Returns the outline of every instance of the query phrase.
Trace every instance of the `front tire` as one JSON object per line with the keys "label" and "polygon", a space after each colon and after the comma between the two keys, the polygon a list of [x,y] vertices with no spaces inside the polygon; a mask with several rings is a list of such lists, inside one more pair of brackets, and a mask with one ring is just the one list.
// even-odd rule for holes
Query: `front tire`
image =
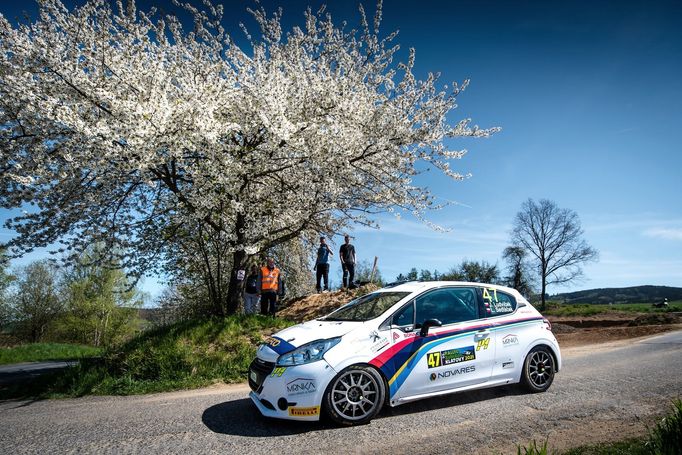
{"label": "front tire", "polygon": [[384,381],[380,373],[372,367],[359,365],[352,365],[342,371],[332,380],[325,393],[324,399],[325,409],[330,418],[336,423],[348,426],[366,424],[379,413],[384,404],[386,391]]}
{"label": "front tire", "polygon": [[545,392],[549,388],[553,381],[556,369],[553,355],[547,347],[543,346],[537,346],[530,351],[525,360],[523,372],[522,383],[527,390],[533,393]]}

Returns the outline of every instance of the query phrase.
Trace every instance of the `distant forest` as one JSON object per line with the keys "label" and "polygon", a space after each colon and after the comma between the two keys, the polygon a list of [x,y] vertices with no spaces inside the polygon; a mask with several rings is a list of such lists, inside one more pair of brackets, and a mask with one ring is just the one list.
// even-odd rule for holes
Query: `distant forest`
{"label": "distant forest", "polygon": [[645,285],[623,288],[613,288],[593,289],[568,293],[555,294],[551,298],[551,300],[563,301],[565,303],[587,303],[598,304],[621,303],[656,303],[661,301],[666,297],[670,302],[682,299],[682,288],[676,287]]}

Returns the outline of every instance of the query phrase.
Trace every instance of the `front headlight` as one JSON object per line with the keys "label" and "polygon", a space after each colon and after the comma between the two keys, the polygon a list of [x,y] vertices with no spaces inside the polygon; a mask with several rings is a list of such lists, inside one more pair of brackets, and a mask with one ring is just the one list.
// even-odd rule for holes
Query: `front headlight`
{"label": "front headlight", "polygon": [[277,361],[277,366],[292,366],[305,364],[320,360],[328,350],[340,342],[341,337],[324,340],[319,340],[308,343],[290,352],[284,354],[279,357]]}

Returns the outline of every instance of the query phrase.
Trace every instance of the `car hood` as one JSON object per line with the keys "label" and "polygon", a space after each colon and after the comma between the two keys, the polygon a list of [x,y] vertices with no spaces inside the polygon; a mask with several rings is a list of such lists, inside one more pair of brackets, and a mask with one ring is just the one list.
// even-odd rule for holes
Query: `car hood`
{"label": "car hood", "polygon": [[274,334],[265,341],[259,348],[257,354],[260,359],[272,362],[276,361],[279,356],[310,342],[322,339],[327,339],[342,336],[363,325],[363,322],[347,321],[332,321],[314,320],[290,327]]}

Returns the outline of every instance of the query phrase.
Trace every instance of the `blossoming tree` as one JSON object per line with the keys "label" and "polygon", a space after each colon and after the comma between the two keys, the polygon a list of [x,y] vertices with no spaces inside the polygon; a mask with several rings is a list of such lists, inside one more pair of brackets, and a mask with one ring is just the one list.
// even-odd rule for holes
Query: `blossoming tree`
{"label": "blossoming tree", "polygon": [[[312,231],[337,232],[349,223],[373,223],[373,213],[405,209],[418,217],[435,204],[432,193],[412,182],[423,162],[458,180],[464,176],[450,169],[450,160],[462,157],[464,151],[450,150],[442,143],[446,138],[490,135],[495,129],[478,129],[467,120],[451,123],[446,118],[466,84],[438,87],[436,74],[420,81],[413,76],[414,50],[404,64],[396,62],[395,33],[380,36],[381,2],[372,22],[361,7],[358,31],[335,25],[325,11],[305,12],[305,25],[282,32],[281,10],[271,15],[261,8],[250,11],[260,29],[254,37],[243,27],[249,45],[240,47],[221,25],[223,8],[204,1],[205,7],[175,3],[193,15],[193,30],[187,30],[176,16],[138,10],[133,1],[112,6],[105,0],[92,0],[69,11],[59,0],[39,0],[39,17],[33,22],[16,25],[0,16],[0,204],[6,208],[31,208],[6,223],[19,234],[8,245],[16,255],[32,248],[63,243],[66,261],[73,261],[93,241],[114,245],[125,267],[138,276],[172,253],[175,234],[199,223],[222,234],[235,271],[249,256]],[[239,285],[233,272],[224,307],[227,314],[236,311]]]}

